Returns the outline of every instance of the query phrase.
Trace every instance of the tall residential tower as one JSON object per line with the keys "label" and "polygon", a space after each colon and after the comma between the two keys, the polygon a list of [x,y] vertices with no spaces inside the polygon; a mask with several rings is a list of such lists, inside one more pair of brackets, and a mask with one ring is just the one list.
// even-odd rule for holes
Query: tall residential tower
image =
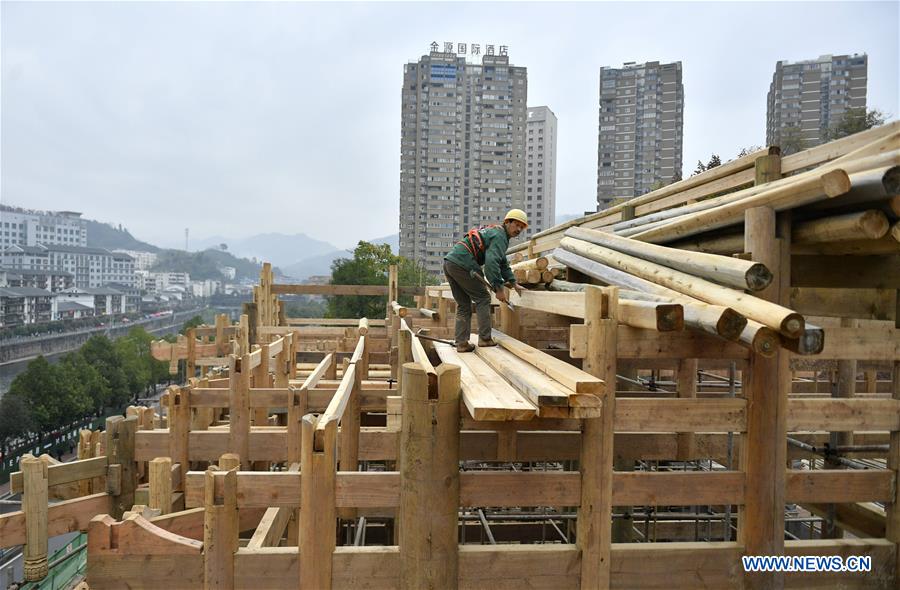
{"label": "tall residential tower", "polygon": [[599,209],[605,209],[614,199],[638,196],[649,192],[658,183],[668,183],[681,176],[682,166],[684,92],[682,82],[682,62],[663,64],[658,62],[636,63],[627,61],[622,68],[602,67],[600,77],[597,198]]}
{"label": "tall residential tower", "polygon": [[508,55],[484,55],[479,64],[467,63],[465,56],[433,50],[418,61],[405,64],[402,94],[400,213],[400,255],[420,262],[431,273],[441,273],[442,259],[468,227],[501,222],[504,214],[511,207],[525,208],[525,186],[524,177],[527,80],[526,68],[510,65]]}
{"label": "tall residential tower", "polygon": [[866,108],[867,66],[867,54],[837,56],[825,55],[813,60],[796,62],[778,61],[767,98],[766,145],[779,145],[788,153],[811,147],[825,142],[827,131],[839,123],[849,108]]}
{"label": "tall residential tower", "polygon": [[525,211],[528,216],[530,224],[524,235],[527,237],[555,225],[556,179],[557,141],[557,119],[552,110],[545,106],[527,108]]}

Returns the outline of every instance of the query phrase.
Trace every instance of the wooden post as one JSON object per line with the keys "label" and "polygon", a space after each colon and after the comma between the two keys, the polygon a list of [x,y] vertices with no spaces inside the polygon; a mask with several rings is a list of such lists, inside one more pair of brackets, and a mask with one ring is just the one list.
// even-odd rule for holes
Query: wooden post
{"label": "wooden post", "polygon": [[168,397],[169,456],[179,464],[180,477],[178,478],[181,483],[176,491],[182,491],[189,465],[190,407],[190,387],[170,387]]}
{"label": "wooden post", "polygon": [[398,289],[398,265],[389,265],[388,290],[386,305],[386,319],[389,321],[392,315],[392,302],[398,300],[399,296]]}
{"label": "wooden post", "polygon": [[428,399],[428,381],[426,373],[418,364],[406,362],[403,366],[402,419],[400,454],[400,502],[399,513],[400,587],[411,590],[421,588],[456,588],[458,576],[458,549],[457,538],[459,494],[459,403],[460,369],[453,365],[441,365],[438,370],[438,400]]}
{"label": "wooden post", "polygon": [[617,320],[618,288],[603,289],[589,285],[585,291],[585,323],[587,331],[587,344],[583,367],[587,373],[604,379],[606,386],[600,397],[602,402],[601,417],[583,420],[579,466],[581,473],[581,503],[578,510],[576,543],[581,552],[581,589],[609,588],[610,584],[613,456],[617,335]]}
{"label": "wooden post", "polygon": [[223,479],[223,498],[221,504],[217,502],[215,495],[215,472],[208,469],[205,473],[205,497],[203,553],[204,575],[204,589],[220,588],[229,589],[234,587],[234,554],[238,547],[237,474],[234,470],[227,471]]}
{"label": "wooden post", "polygon": [[250,352],[249,346],[258,342],[257,338],[258,304],[255,302],[242,303],[243,314],[247,316],[247,327],[246,348],[242,348],[241,353]]}
{"label": "wooden post", "polygon": [[[886,504],[886,539],[894,544],[894,576],[895,584],[900,578],[900,485],[895,485],[893,492],[893,502]],[[889,450],[886,463],[886,468],[892,471],[896,482],[900,476],[900,431],[892,431],[890,435]],[[892,399],[900,401],[900,361],[895,360],[892,369]],[[895,327],[900,329],[900,291],[898,289],[895,318]]]}
{"label": "wooden post", "polygon": [[[79,441],[77,449],[77,459],[81,460],[93,457],[93,450],[90,443],[91,434],[90,430],[82,429],[79,433]],[[84,496],[92,493],[92,480],[86,479],[78,481],[79,496]]]}
{"label": "wooden post", "polygon": [[249,390],[251,372],[249,368],[251,363],[250,353],[246,351],[241,360],[241,371],[236,371],[237,359],[232,355],[230,359],[229,381],[230,397],[229,432],[229,451],[235,453],[240,456],[243,469],[249,468],[249,449],[250,421]]}
{"label": "wooden post", "polygon": [[301,503],[299,544],[300,566],[299,570],[300,588],[326,590],[332,587],[332,563],[336,540],[335,475],[336,429],[332,426],[325,430],[323,451],[315,451],[313,441],[317,418],[309,414],[302,418]]}
{"label": "wooden post", "polygon": [[[341,471],[358,471],[360,420],[360,397],[362,389],[362,375],[359,361],[354,364],[354,380],[346,407],[340,422],[340,462],[339,466]],[[352,518],[355,512],[343,512],[342,518]]]}
{"label": "wooden post", "polygon": [[110,466],[118,466],[120,477],[119,492],[113,495],[111,506],[113,516],[118,519],[134,505],[134,492],[136,485],[136,475],[134,458],[135,442],[135,436],[137,428],[137,418],[133,416],[128,418],[123,418],[119,416],[113,416],[106,419],[106,450]]}
{"label": "wooden post", "polygon": [[[697,359],[680,359],[677,368],[677,396],[680,398],[696,398],[696,393],[698,363]],[[676,459],[683,461],[687,461],[695,458],[695,437],[693,433],[678,433],[677,438]]]}
{"label": "wooden post", "polygon": [[[857,360],[837,360],[837,370],[834,375],[835,380],[832,390],[832,397],[839,398],[851,398],[855,396],[857,369]],[[843,529],[838,526],[834,518],[828,518],[823,525],[822,538],[843,538]],[[833,446],[845,446],[853,444],[853,431],[844,431],[842,432],[831,432],[829,442]],[[859,326],[859,322],[851,318],[841,318],[841,327],[853,328]],[[837,461],[825,460],[825,469],[838,469],[842,467]],[[833,515],[833,510],[828,512]]]}
{"label": "wooden post", "polygon": [[158,457],[153,459],[149,463],[149,507],[152,509],[159,509],[162,516],[171,512],[172,504],[172,481],[171,472],[172,462],[170,457]]}
{"label": "wooden post", "polygon": [[398,332],[397,363],[398,368],[396,377],[397,383],[397,390],[402,392],[402,382],[403,378],[402,369],[403,365],[413,361],[412,350],[412,334],[408,331],[404,330]]}
{"label": "wooden post", "polygon": [[218,462],[219,469],[225,471],[236,470],[240,470],[241,462],[240,457],[234,453],[226,453],[221,455]]}
{"label": "wooden post", "polygon": [[196,376],[196,341],[195,328],[188,329],[186,334],[187,342],[187,353],[185,378],[187,380]]}
{"label": "wooden post", "polygon": [[[745,474],[745,503],[739,511],[737,540],[743,544],[745,555],[784,555],[784,489],[786,457],[786,421],[787,397],[791,387],[788,354],[780,350],[770,359],[751,351],[746,374],[743,378],[743,394],[747,400],[747,416],[746,433],[740,444],[740,464]],[[753,261],[764,263],[773,274],[772,285],[754,295],[777,303],[790,285],[790,234],[782,229],[782,236],[777,236],[775,211],[770,207],[755,207],[745,212],[745,251],[751,255]],[[785,575],[779,572],[761,572],[744,575],[745,587],[754,589],[783,588]],[[763,182],[774,179],[776,167],[780,172],[780,166],[773,163],[776,156],[767,156],[757,161],[757,182]]]}
{"label": "wooden post", "polygon": [[[271,387],[269,371],[269,354],[270,346],[267,342],[261,345],[261,363],[253,369],[252,379],[253,387],[263,388],[267,388]],[[252,424],[259,426],[266,426],[268,423],[268,408],[262,407],[251,407],[252,418]]]}
{"label": "wooden post", "polygon": [[20,460],[20,469],[23,474],[22,508],[25,516],[26,542],[24,549],[24,572],[26,581],[38,581],[46,577],[48,573],[48,476],[49,458],[46,454],[38,458],[26,453]]}

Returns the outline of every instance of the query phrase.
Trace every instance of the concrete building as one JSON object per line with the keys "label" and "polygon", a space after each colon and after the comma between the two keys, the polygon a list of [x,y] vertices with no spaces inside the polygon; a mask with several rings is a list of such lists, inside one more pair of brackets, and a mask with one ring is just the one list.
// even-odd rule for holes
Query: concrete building
{"label": "concrete building", "polygon": [[47,290],[54,293],[74,286],[74,274],[64,271],[49,269],[21,269],[17,270],[0,267],[0,287],[29,287]]}
{"label": "concrete building", "polygon": [[130,256],[120,253],[114,253],[104,249],[51,244],[47,245],[40,243],[34,246],[14,245],[3,250],[3,266],[8,269],[17,271],[32,270],[64,271],[74,276],[74,286],[81,288],[99,287],[113,282],[128,285],[135,285],[134,262]]}
{"label": "concrete building", "polygon": [[825,55],[813,60],[794,62],[778,61],[767,98],[766,145],[779,145],[788,154],[826,142],[827,131],[839,124],[848,108],[866,108],[867,76],[867,54],[838,55]]}
{"label": "concrete building", "polygon": [[442,258],[469,227],[502,222],[503,215],[511,207],[525,208],[524,174],[527,91],[527,68],[510,65],[508,55],[484,55],[479,63],[467,63],[466,58],[453,53],[433,51],[419,60],[405,65],[402,97],[399,243],[401,255],[423,264],[425,269],[433,273],[441,272]]}
{"label": "concrete building", "polygon": [[5,327],[48,322],[56,318],[57,312],[56,308],[57,302],[56,295],[47,290],[28,287],[9,287],[0,289],[0,326]]}
{"label": "concrete building", "polygon": [[620,68],[602,67],[600,73],[597,198],[598,210],[607,208],[613,200],[638,196],[649,192],[657,185],[670,182],[681,177],[682,169],[684,95],[681,62],[668,63],[650,62],[639,64],[628,62]]}
{"label": "concrete building", "polygon": [[526,139],[526,161],[525,210],[529,219],[529,227],[525,233],[525,238],[555,225],[556,181],[557,137],[557,119],[551,108],[544,106],[527,108]]}
{"label": "concrete building", "polygon": [[0,204],[0,250],[14,245],[25,246],[35,246],[40,243],[87,247],[87,233],[85,221],[81,219],[81,213],[65,211],[58,212],[34,210]]}
{"label": "concrete building", "polygon": [[112,252],[125,254],[131,257],[134,261],[135,270],[144,270],[149,271],[156,263],[158,256],[156,253],[151,252],[117,249]]}

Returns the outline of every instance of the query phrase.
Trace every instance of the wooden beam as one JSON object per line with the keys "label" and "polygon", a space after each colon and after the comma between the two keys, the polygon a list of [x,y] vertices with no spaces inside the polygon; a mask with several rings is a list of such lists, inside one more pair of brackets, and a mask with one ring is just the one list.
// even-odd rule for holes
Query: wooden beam
{"label": "wooden beam", "polygon": [[460,367],[461,390],[463,402],[474,420],[502,421],[513,420],[530,420],[537,416],[537,408],[488,366],[485,362],[475,355],[460,355],[452,346],[439,344],[434,347],[443,363],[453,364]]}
{"label": "wooden beam", "polygon": [[[284,294],[307,295],[324,295],[329,296],[344,295],[367,296],[383,296],[388,295],[388,285],[340,285],[274,284],[271,287],[271,293],[275,295]],[[424,293],[424,287],[399,287],[398,290],[400,295],[420,295]]]}
{"label": "wooden beam", "polygon": [[565,387],[577,393],[599,393],[604,390],[605,384],[603,380],[577,368],[567,362],[560,360],[509,336],[497,330],[492,330],[492,337],[501,347],[557,381]]}
{"label": "wooden beam", "polygon": [[675,269],[686,273],[740,289],[762,290],[772,282],[772,274],[763,264],[734,258],[698,252],[691,252],[642,242],[606,232],[581,228],[570,228],[565,235]]}

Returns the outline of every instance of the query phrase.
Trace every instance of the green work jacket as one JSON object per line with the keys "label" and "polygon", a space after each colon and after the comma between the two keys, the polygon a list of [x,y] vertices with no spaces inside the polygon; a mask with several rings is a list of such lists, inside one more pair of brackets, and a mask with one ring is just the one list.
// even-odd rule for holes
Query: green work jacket
{"label": "green work jacket", "polygon": [[[444,258],[465,269],[480,273],[482,264],[484,268],[484,275],[495,291],[505,283],[515,283],[515,278],[505,254],[509,244],[509,237],[503,225],[478,230],[484,245],[484,249],[478,249],[471,244],[468,234],[463,237]],[[469,248],[476,250],[477,256],[473,256]]]}

